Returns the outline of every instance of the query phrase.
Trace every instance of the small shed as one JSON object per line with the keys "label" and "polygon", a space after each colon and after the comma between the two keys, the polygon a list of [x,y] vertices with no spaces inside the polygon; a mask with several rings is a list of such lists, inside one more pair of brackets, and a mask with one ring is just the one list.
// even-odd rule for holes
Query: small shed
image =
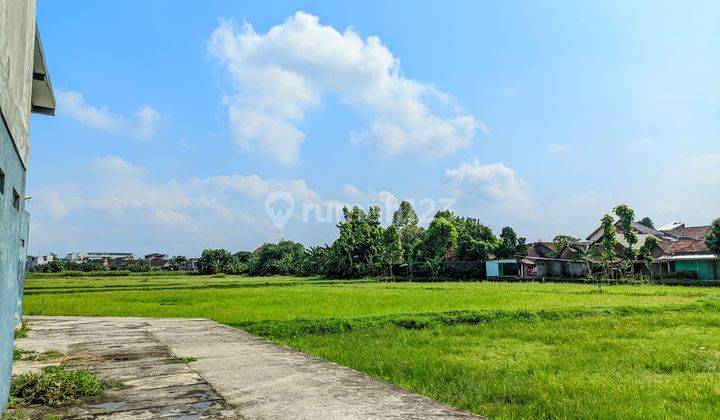
{"label": "small shed", "polygon": [[488,278],[510,277],[523,278],[579,278],[587,275],[589,267],[586,262],[555,258],[530,257],[526,256],[524,257],[514,257],[490,260],[486,261],[486,272]]}
{"label": "small shed", "polygon": [[503,258],[486,261],[486,273],[488,278],[495,277],[520,277],[520,264],[517,258]]}

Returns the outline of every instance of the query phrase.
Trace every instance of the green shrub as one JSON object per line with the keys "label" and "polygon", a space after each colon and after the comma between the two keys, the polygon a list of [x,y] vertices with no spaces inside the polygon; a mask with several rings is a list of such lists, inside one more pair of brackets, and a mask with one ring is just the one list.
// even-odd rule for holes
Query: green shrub
{"label": "green shrub", "polygon": [[13,379],[11,387],[11,396],[19,401],[19,405],[37,404],[51,406],[60,406],[83,397],[100,395],[107,390],[121,385],[121,382],[111,382],[102,380],[87,370],[70,370],[65,365],[43,367],[41,373],[27,373],[19,375]]}
{"label": "green shrub", "polygon": [[14,330],[14,337],[15,339],[20,338],[26,338],[29,330],[29,327],[26,322],[23,322],[20,327]]}

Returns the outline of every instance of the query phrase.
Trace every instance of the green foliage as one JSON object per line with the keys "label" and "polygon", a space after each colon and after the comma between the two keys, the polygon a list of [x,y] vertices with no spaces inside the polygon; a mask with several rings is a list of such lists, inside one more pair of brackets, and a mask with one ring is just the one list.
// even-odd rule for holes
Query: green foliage
{"label": "green foliage", "polygon": [[184,264],[187,262],[187,258],[185,256],[179,255],[177,256],[175,256],[170,259],[170,263],[173,264],[177,265],[178,264]]}
{"label": "green foliage", "polygon": [[525,238],[518,238],[517,235],[511,227],[504,227],[501,232],[500,237],[500,243],[495,252],[495,256],[502,258],[516,256],[522,256],[527,255],[527,247],[525,242]]}
{"label": "green foliage", "polygon": [[53,360],[64,357],[62,353],[56,350],[51,349],[40,353],[33,351],[24,350],[19,348],[13,348],[13,360],[41,361]]}
{"label": "green foliage", "polygon": [[453,258],[458,261],[486,261],[500,243],[490,228],[482,224],[478,219],[457,217],[454,220],[454,224],[458,233],[457,250]]}
{"label": "green foliage", "polygon": [[431,221],[423,239],[422,248],[423,252],[423,256],[426,261],[445,260],[450,259],[457,245],[458,232],[453,223],[447,217],[440,215],[436,215],[436,217]]}
{"label": "green foliage", "polygon": [[614,220],[612,216],[607,213],[601,220],[601,226],[602,234],[599,241],[601,249],[601,259],[606,262],[610,262],[615,259],[616,255],[615,250],[617,243],[615,226],[614,225]]}
{"label": "green foliage", "polygon": [[179,357],[178,360],[181,363],[186,364],[197,361],[197,358],[195,357],[189,356],[185,356],[183,357]]}
{"label": "green foliage", "polygon": [[638,254],[639,259],[648,262],[646,263],[651,263],[653,259],[652,250],[657,243],[657,238],[651,235],[646,238],[644,243],[640,248]]}
{"label": "green foliage", "polygon": [[578,243],[579,239],[569,235],[558,235],[553,238],[553,245],[557,253],[558,253],[567,245]]}
{"label": "green foliage", "polygon": [[61,273],[70,271],[77,272],[95,272],[108,271],[107,267],[98,261],[88,261],[88,260],[79,262],[59,259],[55,259],[45,264],[36,266],[29,270],[30,272],[41,273]]}
{"label": "green foliage", "polygon": [[227,273],[231,271],[237,262],[232,254],[224,249],[205,249],[202,253],[197,263],[200,273],[205,274]]}
{"label": "green foliage", "polygon": [[381,241],[381,245],[380,260],[387,273],[392,277],[393,275],[392,269],[393,265],[400,263],[403,257],[403,250],[400,236],[395,226],[391,224],[388,228],[384,229]]}
{"label": "green foliage", "polygon": [[14,330],[14,337],[15,339],[22,338],[26,338],[28,334],[29,329],[30,329],[27,323],[22,321],[21,326]]}
{"label": "green foliage", "polygon": [[705,237],[705,242],[708,248],[716,255],[720,255],[720,218],[713,220],[713,221],[709,230]]}
{"label": "green foliage", "polygon": [[416,259],[422,240],[424,233],[423,229],[419,225],[419,221],[416,213],[409,202],[403,200],[393,216],[392,226],[399,232],[402,249],[402,255],[405,261],[410,264]]}
{"label": "green foliage", "polygon": [[632,226],[634,219],[634,210],[625,204],[617,205],[613,210],[618,217],[620,227],[623,231],[623,235],[628,245],[624,255],[625,259],[633,261],[637,259],[637,252],[633,247],[638,242],[638,238]]}
{"label": "green foliage", "polygon": [[368,274],[376,274],[376,260],[380,252],[381,244],[382,228],[380,222],[380,208],[372,205],[367,212],[355,205],[352,209],[343,208],[344,220],[337,225],[339,229],[339,236],[332,246],[332,258],[328,266],[328,274],[335,275],[345,278],[350,277],[358,277]]}
{"label": "green foliage", "polygon": [[654,222],[648,217],[643,217],[643,218],[637,221],[639,223],[647,227],[654,229],[655,227]]}
{"label": "green foliage", "polygon": [[72,370],[63,365],[43,367],[41,373],[27,373],[19,375],[13,378],[10,392],[11,396],[21,401],[24,405],[37,404],[51,406],[60,406],[75,401],[79,398],[83,397],[100,395],[107,390],[122,385],[118,382],[109,382],[100,379],[87,370]]}
{"label": "green foliage", "polygon": [[294,275],[301,274],[302,261],[305,256],[305,249],[302,244],[287,240],[282,240],[275,244],[271,243],[267,243],[263,245],[255,252],[253,257],[248,264],[249,266],[247,272],[251,275]]}

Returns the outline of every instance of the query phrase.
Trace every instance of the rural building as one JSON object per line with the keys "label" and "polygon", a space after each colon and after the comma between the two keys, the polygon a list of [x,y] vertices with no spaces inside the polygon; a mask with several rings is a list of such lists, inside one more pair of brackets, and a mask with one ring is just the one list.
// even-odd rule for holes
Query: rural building
{"label": "rural building", "polygon": [[531,279],[536,278],[540,279],[545,278],[580,278],[584,276],[588,273],[589,268],[587,262],[566,259],[522,256],[505,258],[490,260],[486,261],[486,274],[489,279],[506,277]]}
{"label": "rural building", "polygon": [[582,259],[583,256],[587,251],[589,247],[589,242],[579,242],[567,244],[559,251],[557,257],[561,259],[576,260]]}
{"label": "rural building", "polygon": [[[653,236],[660,241],[670,241],[675,240],[678,238],[671,233],[651,228],[637,222],[632,222],[632,228],[638,237],[638,242],[633,245],[633,249],[638,250],[640,249],[648,237]],[[618,250],[621,251],[627,248],[628,245],[623,235],[624,230],[620,227],[620,223],[619,221],[615,223],[616,237],[618,244]],[[597,242],[602,236],[602,227],[599,227],[586,238],[590,246]]]}
{"label": "rural building", "polygon": [[147,265],[151,267],[158,268],[166,268],[170,266],[169,254],[157,253],[152,253],[144,256],[143,262]]}
{"label": "rural building", "polygon": [[39,266],[45,265],[52,261],[56,260],[57,256],[52,253],[46,255],[40,256],[41,255],[36,256],[28,255],[27,258],[27,262],[26,266],[28,270],[29,269]]}
{"label": "rural building", "polygon": [[13,331],[21,320],[22,306],[22,294],[26,265],[29,214],[25,210],[25,189],[30,147],[29,132],[30,112],[53,115],[55,107],[55,101],[46,66],[39,34],[35,21],[35,0],[0,0],[0,112],[2,121],[0,131],[0,282],[0,402],[0,413],[5,409],[10,384],[12,361]]}
{"label": "rural building", "polygon": [[78,252],[76,253],[72,253],[67,255],[66,259],[70,261],[76,262],[89,261],[99,261],[101,262],[115,260],[117,259],[130,260],[134,259],[134,254],[127,252],[90,252],[84,253]]}
{"label": "rural building", "polygon": [[681,239],[671,242],[659,242],[653,250],[654,259],[652,265],[653,273],[662,275],[676,273],[695,273],[698,279],[708,280],[715,279],[720,279],[720,256],[713,254],[708,248],[704,240],[694,239]]}
{"label": "rural building", "polygon": [[527,257],[533,257],[550,258],[555,257],[556,252],[555,245],[551,242],[544,242],[540,241],[527,244]]}

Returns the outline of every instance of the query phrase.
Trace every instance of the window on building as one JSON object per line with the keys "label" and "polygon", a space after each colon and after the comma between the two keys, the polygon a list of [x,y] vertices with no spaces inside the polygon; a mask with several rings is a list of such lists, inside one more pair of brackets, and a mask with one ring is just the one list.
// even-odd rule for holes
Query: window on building
{"label": "window on building", "polygon": [[0,168],[0,195],[4,195],[5,187],[5,174],[2,170],[2,168]]}
{"label": "window on building", "polygon": [[20,210],[20,196],[17,191],[13,188],[13,206],[17,212],[18,211]]}

